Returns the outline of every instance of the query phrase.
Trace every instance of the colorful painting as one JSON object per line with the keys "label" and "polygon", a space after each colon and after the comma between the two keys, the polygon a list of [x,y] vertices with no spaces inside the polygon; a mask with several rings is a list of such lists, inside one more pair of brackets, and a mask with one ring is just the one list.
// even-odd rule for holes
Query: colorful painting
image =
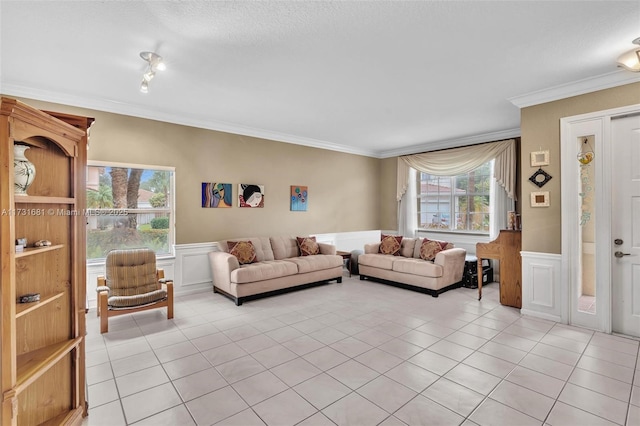
{"label": "colorful painting", "polygon": [[264,207],[264,185],[248,184],[238,184],[238,207],[255,208],[260,208]]}
{"label": "colorful painting", "polygon": [[308,186],[291,186],[290,200],[290,211],[307,211],[308,201]]}
{"label": "colorful painting", "polygon": [[202,208],[228,208],[232,207],[232,185],[228,183],[210,183],[202,182]]}

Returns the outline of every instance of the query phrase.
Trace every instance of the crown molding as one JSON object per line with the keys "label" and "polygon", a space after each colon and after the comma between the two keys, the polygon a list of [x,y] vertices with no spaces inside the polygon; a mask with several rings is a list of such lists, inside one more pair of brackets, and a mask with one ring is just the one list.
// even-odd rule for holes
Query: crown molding
{"label": "crown molding", "polygon": [[59,104],[146,119],[234,134],[328,150],[376,158],[380,158],[378,151],[359,149],[331,142],[282,133],[225,122],[200,118],[190,117],[156,109],[151,109],[141,106],[103,98],[92,98],[38,89],[12,84],[2,84],[2,90],[3,94]]}
{"label": "crown molding", "polygon": [[472,145],[520,137],[520,128],[516,128],[465,137],[432,142],[399,149],[382,151],[379,158],[387,158],[445,149]]}
{"label": "crown molding", "polygon": [[517,96],[507,99],[517,107],[522,108],[558,100],[597,91],[628,84],[640,82],[640,74],[630,72],[623,70],[619,70],[613,72],[572,82]]}

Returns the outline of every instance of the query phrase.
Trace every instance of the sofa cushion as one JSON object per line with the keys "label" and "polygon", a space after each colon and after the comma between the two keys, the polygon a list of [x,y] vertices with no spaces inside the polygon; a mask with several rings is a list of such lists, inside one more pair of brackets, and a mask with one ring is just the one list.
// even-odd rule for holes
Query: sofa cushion
{"label": "sofa cushion", "polygon": [[432,262],[413,258],[397,258],[393,263],[392,270],[398,272],[406,273],[420,276],[437,278],[443,276],[443,267]]}
{"label": "sofa cushion", "polygon": [[301,256],[316,255],[320,253],[320,250],[315,237],[297,237],[296,239],[298,244]]}
{"label": "sofa cushion", "polygon": [[414,249],[415,251],[416,238],[403,238],[401,244],[399,255],[405,257],[409,258],[413,257]]}
{"label": "sofa cushion", "polygon": [[[274,255],[271,247],[271,243],[269,237],[254,237],[250,238],[244,238],[242,241],[251,241],[254,247],[256,254],[256,262],[266,261],[270,261],[274,260]],[[229,244],[235,241],[239,241],[241,240],[227,240],[220,243],[221,248],[227,252],[229,252]]]}
{"label": "sofa cushion", "polygon": [[240,284],[266,280],[292,275],[295,275],[298,271],[297,265],[289,261],[277,260],[267,261],[254,263],[243,265],[239,268],[232,271],[230,278],[231,282]]}
{"label": "sofa cushion", "polygon": [[256,259],[256,252],[254,246],[251,241],[233,241],[228,243],[229,253],[235,256],[238,260],[239,264],[248,264],[253,263]]}
{"label": "sofa cushion", "polygon": [[393,262],[399,258],[393,255],[386,255],[375,253],[377,254],[362,254],[358,257],[358,261],[359,265],[364,265],[379,268],[379,269],[392,270]]}
{"label": "sofa cushion", "polygon": [[420,252],[423,244],[425,240],[431,241],[435,241],[446,244],[445,245],[445,249],[447,249],[454,248],[454,244],[439,240],[430,240],[427,238],[417,238],[416,241],[414,252],[412,257],[417,259],[421,259],[421,255]]}
{"label": "sofa cushion", "polygon": [[343,258],[338,255],[311,255],[307,256],[303,256],[287,259],[288,262],[296,263],[298,269],[298,273],[308,273],[338,267],[342,267],[343,263]]}
{"label": "sofa cushion", "polygon": [[393,255],[399,255],[400,253],[401,244],[403,237],[395,235],[388,235],[382,234],[381,237],[380,249],[380,253],[384,254]]}
{"label": "sofa cushion", "polygon": [[270,237],[270,241],[271,245],[274,255],[274,260],[281,260],[300,256],[298,245],[296,238],[292,237]]}
{"label": "sofa cushion", "polygon": [[444,241],[432,240],[426,238],[421,242],[420,253],[420,258],[424,260],[430,261],[434,260],[437,254],[438,253],[449,248],[453,248],[453,244]]}

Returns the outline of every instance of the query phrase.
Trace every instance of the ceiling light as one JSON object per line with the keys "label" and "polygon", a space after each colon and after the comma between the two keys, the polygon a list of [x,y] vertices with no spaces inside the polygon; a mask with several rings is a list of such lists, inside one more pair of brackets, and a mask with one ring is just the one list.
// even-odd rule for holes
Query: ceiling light
{"label": "ceiling light", "polygon": [[623,54],[619,57],[617,61],[618,65],[630,71],[635,72],[640,72],[640,36],[631,42],[639,46]]}
{"label": "ceiling light", "polygon": [[148,63],[147,69],[143,75],[143,79],[141,83],[140,90],[143,93],[148,93],[148,84],[154,77],[157,70],[161,71],[166,69],[166,66],[163,61],[162,57],[155,53],[145,51],[140,53],[140,57]]}

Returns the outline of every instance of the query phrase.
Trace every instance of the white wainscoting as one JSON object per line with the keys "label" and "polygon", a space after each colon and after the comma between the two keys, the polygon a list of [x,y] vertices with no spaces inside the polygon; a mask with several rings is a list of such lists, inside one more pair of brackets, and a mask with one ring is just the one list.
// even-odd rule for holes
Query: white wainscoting
{"label": "white wainscoting", "polygon": [[364,251],[364,244],[378,242],[380,241],[381,230],[370,230],[368,231],[360,231],[337,233],[313,234],[316,238],[316,241],[335,245],[337,250],[345,251],[349,252],[355,250]]}
{"label": "white wainscoting", "polygon": [[562,274],[562,255],[554,254],[521,251],[522,261],[522,314],[558,322],[566,322],[566,309],[562,309],[566,302],[563,298],[563,288],[561,280]]}
{"label": "white wainscoting", "polygon": [[[480,235],[456,233],[439,232],[417,231],[416,236],[420,238],[425,238],[450,242],[456,247],[465,249],[468,255],[475,255],[476,251],[476,243],[487,243],[491,241],[487,235]],[[494,265],[494,271],[498,270]]]}

